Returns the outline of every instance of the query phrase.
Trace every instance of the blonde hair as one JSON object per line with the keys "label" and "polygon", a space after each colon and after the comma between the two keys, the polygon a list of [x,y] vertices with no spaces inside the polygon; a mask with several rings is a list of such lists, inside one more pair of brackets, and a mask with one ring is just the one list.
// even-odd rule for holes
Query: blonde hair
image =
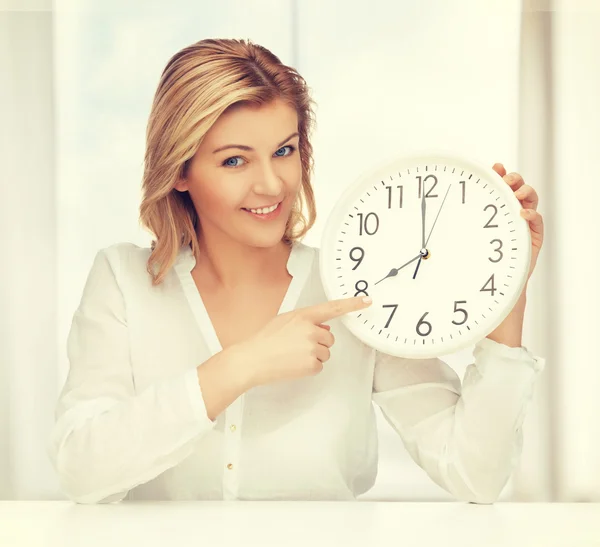
{"label": "blonde hair", "polygon": [[[186,173],[190,162],[204,136],[227,108],[237,103],[261,105],[278,98],[295,108],[298,116],[299,147],[302,169],[302,182],[282,239],[289,243],[303,237],[316,221],[316,210],[311,178],[313,171],[313,154],[309,137],[314,125],[313,101],[305,81],[295,69],[285,65],[269,50],[248,40],[226,39],[205,39],[182,49],[169,60],[161,76],[154,98],[146,132],[146,146],[142,187],[143,194],[139,218],[141,226],[155,235],[147,265],[154,287],[162,282],[175,261],[182,246],[190,244],[194,255],[198,258],[197,213],[188,192],[179,192],[173,187]],[[303,212],[306,206],[307,216]]]}

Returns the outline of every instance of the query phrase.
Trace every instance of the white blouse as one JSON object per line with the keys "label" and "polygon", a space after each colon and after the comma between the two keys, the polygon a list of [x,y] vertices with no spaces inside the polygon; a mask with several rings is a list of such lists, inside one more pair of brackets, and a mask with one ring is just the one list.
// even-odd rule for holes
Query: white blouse
{"label": "white blouse", "polygon": [[[546,362],[523,347],[512,348],[485,338],[475,344],[474,363],[467,367],[462,385],[456,373],[442,359],[406,359],[380,354],[351,335],[339,318],[328,322],[336,339],[330,359],[318,375],[254,387],[237,399],[213,421],[208,418],[195,369],[222,348],[191,274],[196,261],[189,246],[183,247],[162,285],[153,288],[145,266],[151,249],[124,242],[100,250],[96,255],[70,329],[67,346],[70,370],[56,406],[56,422],[47,448],[65,494],[77,503],[113,502],[123,500],[352,500],[374,486],[378,464],[378,439],[373,402],[379,406],[388,422],[397,431],[412,458],[437,484],[459,500],[481,503],[495,502],[516,466],[522,447],[521,425],[537,379]],[[319,273],[319,250],[300,242],[294,243],[286,268],[293,277],[279,313],[326,301]]]}

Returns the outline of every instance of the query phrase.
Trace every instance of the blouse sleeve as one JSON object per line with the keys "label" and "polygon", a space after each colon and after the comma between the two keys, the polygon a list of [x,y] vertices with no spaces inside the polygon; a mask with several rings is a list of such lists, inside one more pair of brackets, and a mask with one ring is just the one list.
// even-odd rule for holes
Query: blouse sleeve
{"label": "blouse sleeve", "polygon": [[193,441],[211,429],[215,423],[208,418],[197,376],[196,367],[150,386],[138,394],[135,390],[130,361],[128,329],[123,296],[118,283],[118,249],[112,246],[97,253],[87,279],[79,306],[74,315],[67,341],[69,372],[55,409],[55,424],[47,446],[50,459],[58,475],[62,490],[72,500],[79,503],[113,502],[122,500],[133,487],[151,480],[191,454]]}
{"label": "blouse sleeve", "polygon": [[410,359],[394,357],[378,352],[376,357],[372,400],[380,407],[385,418],[400,436],[409,454],[434,482],[459,500],[477,503],[492,503],[497,500],[515,468],[521,453],[523,436],[521,428],[528,405],[532,397],[536,378],[545,366],[545,359],[535,356],[525,347],[512,347],[484,338],[477,343],[473,352],[474,362],[466,368],[462,384],[453,369],[440,359]]}

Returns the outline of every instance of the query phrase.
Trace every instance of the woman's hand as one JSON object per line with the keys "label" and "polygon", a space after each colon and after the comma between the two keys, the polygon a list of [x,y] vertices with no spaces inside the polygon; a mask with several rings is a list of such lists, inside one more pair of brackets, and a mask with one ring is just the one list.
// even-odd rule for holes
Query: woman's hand
{"label": "woman's hand", "polygon": [[493,168],[504,180],[511,188],[514,192],[515,197],[519,200],[523,208],[520,213],[523,218],[528,221],[531,236],[532,248],[530,268],[528,275],[528,280],[531,275],[536,265],[538,257],[542,247],[544,236],[544,224],[542,215],[537,211],[539,200],[536,190],[531,186],[526,184],[520,174],[515,172],[507,174],[506,170],[502,163],[495,163]]}
{"label": "woman's hand", "polygon": [[255,335],[231,347],[244,362],[249,376],[250,387],[277,381],[315,375],[322,371],[323,365],[330,357],[330,349],[335,341],[329,326],[322,323],[342,315],[368,307],[372,302],[365,302],[361,296],[343,299],[334,300],[303,308],[279,315],[271,320]]}
{"label": "woman's hand", "polygon": [[539,254],[542,247],[544,236],[544,223],[542,215],[537,210],[539,199],[538,195],[534,188],[526,184],[521,175],[515,172],[508,174],[502,163],[495,163],[493,168],[511,188],[522,207],[520,213],[521,217],[528,221],[532,245],[530,266],[526,282],[518,299],[510,312],[501,323],[492,332],[488,334],[487,338],[511,347],[520,347],[522,343],[522,335],[526,302],[526,295],[529,279],[536,265]]}

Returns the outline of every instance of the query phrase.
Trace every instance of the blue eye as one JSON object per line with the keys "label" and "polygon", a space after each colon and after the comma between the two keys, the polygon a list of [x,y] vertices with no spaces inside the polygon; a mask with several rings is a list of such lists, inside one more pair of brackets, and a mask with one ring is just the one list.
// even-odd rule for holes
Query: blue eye
{"label": "blue eye", "polygon": [[[288,145],[286,146],[285,146],[276,151],[275,155],[276,155],[279,157],[283,157],[289,155],[290,155],[294,152],[295,148],[294,146]],[[278,153],[285,149],[289,147],[290,151],[288,154],[280,154]]]}
{"label": "blue eye", "polygon": [[228,159],[224,161],[222,165],[226,167],[239,167],[240,164],[238,163],[229,163],[233,160],[241,160],[241,157],[237,156],[229,158]]}

